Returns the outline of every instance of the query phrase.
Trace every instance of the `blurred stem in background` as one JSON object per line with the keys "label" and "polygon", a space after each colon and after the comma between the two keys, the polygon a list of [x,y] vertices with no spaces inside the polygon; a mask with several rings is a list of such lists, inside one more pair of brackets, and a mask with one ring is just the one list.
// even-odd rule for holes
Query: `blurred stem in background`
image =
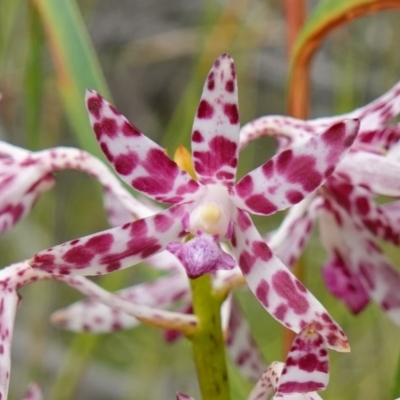
{"label": "blurred stem in background", "polygon": [[221,10],[218,9],[215,2],[209,0],[204,3],[203,20],[200,24],[204,32],[201,36],[199,46],[200,50],[188,84],[177,106],[163,137],[163,146],[173,153],[178,145],[189,146],[191,129],[193,122],[194,112],[198,104],[204,79],[213,63],[218,56],[229,51],[233,41],[242,22],[241,16],[244,14],[249,0],[228,0],[225,7]]}
{"label": "blurred stem in background", "polygon": [[[306,19],[307,9],[306,0],[299,0],[295,1],[289,0],[284,0],[284,7],[286,22],[286,38],[288,61],[291,58],[293,47],[298,35],[302,28]],[[285,359],[291,347],[293,341],[295,337],[295,333],[291,330],[284,328],[283,353],[283,359]],[[303,265],[303,257],[300,257],[292,271],[299,280],[304,281],[305,275],[305,269]],[[290,102],[287,105],[287,114],[297,118],[306,119],[308,116],[306,112],[297,115],[294,109],[292,108]],[[305,85],[309,86],[309,77],[308,73],[305,73],[302,78],[306,81]],[[303,100],[309,105],[309,97]],[[297,84],[295,80],[290,83],[294,86]],[[291,90],[296,90],[293,86]]]}
{"label": "blurred stem in background", "polygon": [[26,147],[33,151],[40,149],[40,140],[41,134],[40,125],[40,121],[42,105],[44,80],[42,64],[42,55],[44,40],[40,17],[31,3],[28,3],[29,12],[28,13],[28,51],[25,74],[24,84],[25,94],[24,92],[25,108],[25,135],[27,142]]}

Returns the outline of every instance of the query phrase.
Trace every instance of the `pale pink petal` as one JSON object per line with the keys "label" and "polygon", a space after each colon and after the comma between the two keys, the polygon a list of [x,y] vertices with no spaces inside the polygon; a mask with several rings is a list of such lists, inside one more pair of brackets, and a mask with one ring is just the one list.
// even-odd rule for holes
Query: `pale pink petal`
{"label": "pale pink petal", "polygon": [[121,202],[113,194],[106,190],[104,193],[103,198],[104,207],[106,212],[108,222],[111,227],[117,227],[123,225],[128,222],[130,222],[136,219],[126,208],[122,206]]}
{"label": "pale pink petal", "polygon": [[195,400],[194,398],[182,393],[178,393],[180,392],[176,393],[176,400]]}
{"label": "pale pink petal", "polygon": [[220,269],[225,270],[229,270],[234,268],[236,264],[235,260],[228,254],[224,252],[221,248],[218,235],[212,235],[202,232],[198,232],[194,238],[184,243],[176,243],[172,242],[167,245],[167,250],[176,256],[185,268],[189,277],[193,279],[198,277],[206,273],[214,272]]}
{"label": "pale pink petal", "polygon": [[41,400],[43,399],[43,395],[42,391],[40,387],[37,383],[31,383],[28,387],[28,388],[24,395],[23,400]]}
{"label": "pale pink petal", "polygon": [[233,199],[237,207],[256,214],[269,215],[299,202],[308,195],[320,187],[333,172],[338,163],[342,159],[353,142],[358,131],[359,122],[353,120],[348,120],[332,126],[320,135],[313,137],[302,144],[281,152],[266,163],[243,177],[234,187]]}
{"label": "pale pink petal", "polygon": [[387,150],[391,151],[392,148],[396,147],[400,139],[400,123],[395,125],[391,125],[383,128],[382,129],[368,130],[360,132],[356,140],[357,144],[357,148],[364,144],[368,145],[371,149],[375,148],[376,149]]}
{"label": "pale pink petal", "polygon": [[[385,212],[384,209],[373,200],[373,194],[367,188],[360,186],[356,186],[351,182],[351,178],[343,172],[330,177],[324,186],[325,192],[338,205],[343,208],[346,212],[356,223],[360,223],[375,236],[384,240],[398,245],[400,242],[400,227],[392,220],[390,215]],[[332,212],[335,212],[333,208]]]}
{"label": "pale pink petal", "polygon": [[0,293],[0,399],[7,399],[11,366],[11,347],[16,309],[18,302],[18,295],[16,291],[11,289],[0,288]]}
{"label": "pale pink petal", "polygon": [[266,241],[275,254],[287,267],[292,268],[301,255],[311,236],[316,216],[315,210],[319,203],[319,199],[312,196],[309,197],[290,208],[288,212],[277,230],[272,233],[266,240]]}
{"label": "pale pink petal", "polygon": [[238,222],[234,229],[232,240],[232,251],[235,255],[249,287],[260,302],[269,313],[286,327],[298,333],[308,325],[315,323],[318,331],[327,340],[329,347],[339,351],[349,351],[349,343],[344,333],[331,317],[323,306],[271,251],[260,235],[248,216],[243,211],[239,211]]}
{"label": "pale pink petal", "polygon": [[280,150],[286,149],[291,146],[296,145],[309,138],[321,131],[324,127],[319,129],[311,126],[308,121],[297,119],[291,117],[276,115],[270,115],[253,120],[243,126],[240,131],[240,140],[239,144],[240,150],[250,142],[264,136],[270,136],[275,137],[278,141]]}
{"label": "pale pink petal", "polygon": [[90,280],[82,276],[66,275],[55,275],[33,269],[26,261],[20,263],[12,265],[0,271],[0,289],[7,291],[14,291],[27,284],[40,280],[56,280],[64,283],[72,287],[95,302],[103,303],[112,309],[119,310],[140,320],[162,328],[177,329],[193,328],[197,323],[196,317],[158,309],[133,303],[103,289]]}
{"label": "pale pink petal", "polygon": [[363,151],[356,152],[350,152],[343,160],[337,168],[335,173],[344,174],[350,178],[353,185],[365,187],[375,194],[400,197],[400,163],[382,155],[374,154]]}
{"label": "pale pink petal", "polygon": [[201,184],[220,182],[229,186],[234,185],[238,159],[239,119],[236,75],[233,60],[228,54],[224,54],[216,60],[207,77],[195,119],[192,132],[192,152],[194,167]]}
{"label": "pale pink petal", "polygon": [[353,273],[351,269],[347,267],[345,261],[337,250],[331,257],[331,259],[323,266],[322,273],[327,289],[335,296],[345,303],[350,310],[355,314],[359,313],[369,304],[370,298],[368,294],[357,275]]}
{"label": "pale pink petal", "polygon": [[277,391],[277,395],[299,394],[323,390],[326,388],[329,381],[329,361],[327,348],[323,337],[315,330],[315,326],[313,325],[307,327],[297,335],[288,354],[285,365],[279,380]]}
{"label": "pale pink petal", "polygon": [[97,179],[108,193],[117,199],[126,210],[135,218],[141,218],[152,214],[151,210],[133,197],[122,185],[112,172],[99,160],[88,153],[77,149],[60,147],[33,153],[0,142],[0,232],[9,228],[28,213],[41,193],[51,188],[55,183],[52,173],[60,170],[71,169],[83,172]]}
{"label": "pale pink petal", "polygon": [[176,205],[163,212],[147,218],[128,223],[122,226],[74,240],[43,251],[35,255],[30,262],[33,267],[51,273],[65,275],[71,274],[86,275],[96,275],[105,274],[131,266],[164,249],[168,243],[179,238],[182,231],[181,219],[186,210],[185,205]]}
{"label": "pale pink petal", "polygon": [[259,379],[266,367],[259,349],[253,338],[250,327],[236,301],[232,299],[232,310],[231,308],[227,337],[227,350],[232,360],[242,375],[251,381],[255,382]]}
{"label": "pale pink petal", "polygon": [[400,201],[397,200],[392,202],[380,205],[381,210],[387,217],[392,223],[393,227],[394,226],[400,227]]}
{"label": "pale pink petal", "polygon": [[392,118],[400,113],[400,81],[391,88],[390,90],[374,101],[349,113],[331,117],[320,118],[306,121],[284,116],[274,115],[259,118],[243,126],[240,132],[240,149],[251,141],[263,136],[273,136],[279,139],[282,148],[286,148],[297,144],[303,140],[312,136],[331,125],[339,122],[345,119],[360,119],[360,134],[365,132],[365,136],[359,136],[357,142],[371,143],[377,145],[383,145],[386,149],[395,139],[389,136],[396,136],[398,132],[392,133],[388,132],[375,134],[369,133],[382,129]]}
{"label": "pale pink petal", "polygon": [[292,394],[275,396],[270,400],[324,400],[315,392],[311,392],[313,393],[297,394]]}
{"label": "pale pink petal", "polygon": [[248,400],[264,400],[268,399],[270,395],[274,393],[277,387],[280,376],[284,367],[284,363],[275,361],[276,362],[271,363],[259,379],[249,395]]}
{"label": "pale pink petal", "polygon": [[94,91],[88,90],[86,96],[86,102],[91,124],[101,147],[108,160],[122,179],[137,190],[158,201],[166,203],[177,203],[191,200],[199,188],[198,183],[192,179],[188,173],[180,169],[175,162],[168,158],[163,149],[145,136],[112,106]]}
{"label": "pale pink petal", "polygon": [[54,178],[46,171],[42,168],[37,168],[33,165],[40,162],[29,156],[29,157],[21,161],[6,157],[0,158],[0,233],[4,232],[12,227],[21,219],[27,215],[35,203],[38,197],[41,193],[50,189],[55,183]]}
{"label": "pale pink petal", "polygon": [[[59,147],[35,153],[35,157],[39,159],[47,171],[53,172],[61,170],[70,169],[77,170],[85,173],[94,178],[104,187],[105,191],[116,197],[123,207],[137,219],[146,217],[153,214],[152,210],[130,194],[116,177],[104,163],[90,154],[84,151],[78,149],[61,147]],[[124,222],[131,222],[129,220]]]}
{"label": "pale pink petal", "polygon": [[321,221],[323,221],[320,226],[321,238],[326,248],[331,252],[337,251],[346,262],[346,264],[351,270],[354,275],[355,273],[371,299],[373,299],[392,320],[396,324],[400,327],[400,273],[396,267],[389,261],[380,248],[374,241],[371,235],[363,226],[356,223],[343,209],[336,205],[331,204],[331,209],[334,213],[321,211]]}
{"label": "pale pink petal", "polygon": [[186,276],[186,272],[180,261],[171,253],[169,251],[165,250],[146,258],[145,262],[155,269],[163,271],[167,271],[176,273],[180,273]]}
{"label": "pale pink petal", "polygon": [[[117,330],[132,328],[141,323],[134,317],[125,313],[118,309],[113,309],[101,303],[95,301],[91,299],[87,299],[73,304],[63,309],[56,311],[51,317],[53,324],[68,330],[79,332],[84,331],[99,333],[111,332]],[[174,275],[163,277],[151,282],[138,285],[120,291],[114,294],[124,300],[130,301],[135,304],[162,309],[169,307],[177,301],[181,301],[189,296],[189,287],[186,278],[181,275],[175,274]]]}
{"label": "pale pink petal", "polygon": [[3,141],[0,141],[0,159],[8,158],[13,160],[17,162],[21,162],[22,161],[30,156],[31,152],[27,150]]}
{"label": "pale pink petal", "polygon": [[[182,331],[175,329],[176,330],[167,329],[163,331],[163,336],[164,340],[168,343],[172,343],[183,337],[183,335]],[[178,307],[173,309],[177,312],[184,314],[192,315],[193,313],[193,306],[191,300],[187,300],[185,299],[182,304]],[[182,303],[182,300],[180,300],[180,303]]]}
{"label": "pale pink petal", "polygon": [[123,299],[108,292],[89,280],[81,276],[65,276],[59,275],[52,278],[64,282],[80,291],[82,293],[96,302],[104,303],[113,309],[117,309],[140,320],[165,329],[182,329],[195,327],[198,319],[194,316],[181,314],[176,312],[166,311],[146,306],[139,305]]}

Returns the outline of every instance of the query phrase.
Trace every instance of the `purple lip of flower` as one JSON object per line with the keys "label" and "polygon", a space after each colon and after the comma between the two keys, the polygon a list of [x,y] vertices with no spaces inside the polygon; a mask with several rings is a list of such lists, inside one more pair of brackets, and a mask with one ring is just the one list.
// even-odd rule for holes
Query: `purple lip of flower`
{"label": "purple lip of flower", "polygon": [[[163,149],[145,136],[114,108],[92,90],[87,92],[87,105],[91,123],[102,150],[120,177],[137,190],[158,201],[175,205],[153,216],[126,224],[110,230],[71,241],[38,253],[30,262],[32,266],[53,273],[91,275],[104,274],[133,265],[166,248],[168,244],[178,241],[189,233],[195,235],[194,241],[202,240],[198,232],[230,240],[233,252],[250,288],[265,308],[284,325],[297,332],[314,321],[332,348],[348,351],[348,342],[342,330],[333,322],[322,306],[273,254],[257,231],[247,213],[267,215],[292,206],[317,189],[333,171],[355,139],[359,125],[357,120],[341,121],[301,144],[279,154],[234,184],[238,157],[239,122],[236,77],[233,60],[226,54],[216,60],[207,78],[195,119],[192,134],[192,151],[194,166],[199,182],[194,180],[165,155]],[[195,265],[204,272],[215,268],[208,265]],[[184,265],[191,275],[193,265]],[[213,262],[225,253],[220,250]],[[206,245],[204,255],[211,248]],[[215,249],[215,241],[209,244]],[[181,257],[187,261],[191,257]]]}

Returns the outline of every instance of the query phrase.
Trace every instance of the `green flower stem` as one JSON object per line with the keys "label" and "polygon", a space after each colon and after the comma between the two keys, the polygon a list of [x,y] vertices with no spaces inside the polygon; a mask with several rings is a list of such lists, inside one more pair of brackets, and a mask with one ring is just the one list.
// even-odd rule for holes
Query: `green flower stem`
{"label": "green flower stem", "polygon": [[395,373],[393,386],[392,390],[392,394],[391,398],[396,399],[400,397],[400,354],[399,356],[398,363],[396,372]]}
{"label": "green flower stem", "polygon": [[198,326],[193,335],[189,337],[193,344],[194,356],[199,384],[203,400],[229,400],[230,396],[223,335],[222,331],[220,314],[221,300],[215,296],[213,292],[210,274],[206,274],[196,279],[191,280],[192,296],[194,313],[197,317],[199,321]]}

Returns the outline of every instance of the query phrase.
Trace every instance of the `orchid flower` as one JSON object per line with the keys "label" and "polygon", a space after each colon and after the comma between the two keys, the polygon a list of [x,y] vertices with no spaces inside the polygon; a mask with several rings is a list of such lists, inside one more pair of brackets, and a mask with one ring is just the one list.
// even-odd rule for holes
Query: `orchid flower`
{"label": "orchid flower", "polygon": [[[121,296],[114,295],[101,288],[93,282],[82,276],[67,276],[50,274],[45,272],[35,270],[26,262],[20,262],[0,270],[0,399],[7,399],[9,381],[11,364],[11,343],[13,334],[14,320],[17,306],[20,300],[18,291],[21,287],[40,280],[54,280],[62,282],[72,287],[94,301],[108,305],[112,310],[121,310],[123,314],[147,323],[164,328],[184,330],[184,327],[191,328],[196,327],[197,321],[195,316],[166,311],[147,305],[137,304],[131,299],[125,299]],[[101,325],[102,321],[100,320],[96,322]]]}
{"label": "orchid flower", "polygon": [[[385,127],[392,117],[400,113],[400,82],[385,94],[370,104],[345,115],[329,118],[323,118],[312,121],[303,121],[285,117],[264,117],[252,122],[244,127],[241,132],[241,144],[246,144],[250,139],[264,135],[271,135],[279,137],[280,146],[285,148],[316,134],[318,129],[343,118],[355,117],[360,118],[360,132],[349,153],[319,190],[301,203],[292,207],[282,224],[272,238],[271,247],[275,248],[276,253],[290,266],[297,260],[309,238],[315,219],[320,218],[321,231],[329,231],[333,228],[327,221],[336,221],[334,225],[339,229],[336,246],[325,244],[329,254],[329,259],[323,270],[323,275],[328,288],[333,294],[341,299],[355,313],[360,312],[369,302],[370,298],[374,298],[396,324],[400,326],[400,297],[393,285],[400,283],[400,274],[383,255],[374,237],[400,245],[400,235],[397,202],[380,205],[374,202],[373,197],[377,195],[391,196],[396,198],[400,196],[400,165],[398,155],[400,132],[400,125]],[[375,288],[365,276],[373,275],[379,283],[379,291],[385,295],[377,295]],[[347,248],[343,240],[346,236],[348,243],[357,243],[352,247],[360,249],[361,253]],[[289,249],[284,238],[290,233],[295,244]],[[364,255],[374,253],[368,261]],[[329,218],[320,215],[331,214]],[[362,227],[373,235],[363,231]],[[389,297],[390,301],[383,301]]]}
{"label": "orchid flower", "polygon": [[59,170],[72,169],[82,171],[95,178],[102,184],[106,191],[114,194],[124,205],[127,210],[137,217],[144,217],[151,214],[147,207],[143,205],[132,196],[128,192],[106,166],[98,159],[86,152],[72,148],[54,148],[34,153],[24,149],[0,141],[0,233],[9,229],[28,214],[41,193],[53,187],[55,180],[52,173]]}
{"label": "orchid flower", "polygon": [[[242,147],[252,140],[265,135],[277,137],[280,148],[286,149],[316,135],[318,131],[342,119],[355,118],[360,118],[360,132],[349,153],[338,166],[335,171],[334,176],[345,180],[346,186],[342,192],[343,200],[347,195],[346,191],[350,190],[350,186],[359,186],[370,191],[370,195],[364,195],[353,205],[352,216],[362,221],[367,229],[380,238],[399,245],[400,229],[391,222],[391,218],[381,210],[381,207],[372,201],[373,195],[379,195],[400,197],[400,186],[398,177],[400,172],[400,164],[396,158],[397,150],[391,151],[392,147],[396,146],[400,138],[400,124],[387,127],[385,126],[392,118],[400,113],[400,81],[386,93],[371,103],[352,112],[338,116],[305,121],[288,117],[274,116],[261,117],[249,123],[242,128],[240,135],[240,143]],[[328,179],[324,186],[328,185],[332,179]]]}
{"label": "orchid flower", "polygon": [[[91,123],[102,150],[118,174],[132,187],[157,201],[174,204],[170,208],[147,218],[127,223],[123,226],[68,242],[41,252],[29,262],[35,268],[59,274],[101,275],[131,266],[166,248],[178,255],[188,274],[192,278],[219,268],[233,268],[237,262],[223,251],[219,244],[221,240],[230,240],[232,252],[245,277],[247,284],[266,310],[285,326],[299,333],[307,325],[315,323],[333,349],[348,351],[348,341],[342,330],[331,319],[324,308],[311,294],[287,269],[268,247],[251,221],[248,212],[265,215],[290,207],[317,189],[333,171],[353,142],[358,130],[358,122],[354,120],[342,121],[290,150],[282,152],[234,184],[237,164],[239,124],[236,77],[233,61],[228,55],[222,55],[214,64],[205,83],[192,131],[192,153],[198,182],[165,155],[163,149],[146,137],[98,94],[92,91],[87,92],[87,105]],[[184,237],[191,239],[184,243],[179,242]]]}
{"label": "orchid flower", "polygon": [[[153,281],[133,286],[115,293],[120,297],[138,304],[161,309],[173,309],[180,313],[189,314],[193,312],[189,283],[183,266],[175,256],[167,251],[162,251],[145,260],[151,267],[164,272],[168,274]],[[75,303],[53,313],[51,317],[52,323],[61,328],[76,332],[108,333],[118,330],[134,328],[141,323],[138,319],[118,309],[111,308],[107,305],[89,298]],[[257,381],[265,366],[262,356],[254,340],[249,326],[237,303],[228,295],[221,308],[221,319],[228,352],[233,362],[243,376],[251,381]],[[107,191],[103,194],[109,225],[116,226],[132,219],[132,214],[112,192]],[[241,270],[237,267],[231,271],[217,270],[213,276],[213,282],[214,290],[221,292],[228,293],[232,287],[243,284],[244,280]],[[167,342],[175,341],[183,336],[180,330],[164,330],[164,337]],[[173,158],[180,163],[190,163],[190,153],[185,154],[184,159],[180,160],[182,154],[177,157],[178,149]],[[158,212],[159,208],[154,204],[148,204],[149,211]],[[224,250],[230,252],[223,243]],[[178,153],[182,153],[181,147]]]}
{"label": "orchid flower", "polygon": [[[267,368],[250,393],[247,400],[266,400],[272,397],[275,400],[321,400],[321,397],[315,392],[326,389],[329,379],[329,367],[327,346],[322,336],[316,331],[314,326],[311,325],[302,330],[296,337],[289,352],[285,363],[275,361]],[[177,393],[177,400],[194,399],[184,394]]]}
{"label": "orchid flower", "polygon": [[34,383],[31,383],[28,387],[28,388],[24,395],[23,400],[43,400],[43,395],[41,389],[38,384]]}
{"label": "orchid flower", "polygon": [[320,210],[320,223],[321,239],[330,256],[328,263],[324,266],[323,271],[328,288],[347,304],[349,308],[356,312],[362,310],[371,297],[395,323],[400,324],[400,297],[398,293],[400,285],[400,275],[397,269],[385,256],[382,250],[375,242],[370,232],[364,229],[362,225],[353,220],[348,213],[328,196],[324,205]]}

